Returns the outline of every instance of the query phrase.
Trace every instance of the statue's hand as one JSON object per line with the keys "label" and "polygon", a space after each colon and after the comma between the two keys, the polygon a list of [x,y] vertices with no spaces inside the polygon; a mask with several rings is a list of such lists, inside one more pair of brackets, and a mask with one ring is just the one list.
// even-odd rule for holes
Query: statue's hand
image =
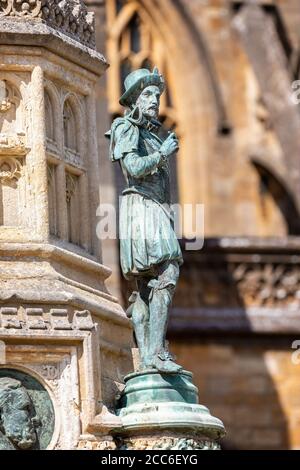
{"label": "statue's hand", "polygon": [[173,154],[178,151],[179,147],[179,143],[175,133],[171,133],[163,143],[160,149],[160,151],[165,157],[169,157]]}

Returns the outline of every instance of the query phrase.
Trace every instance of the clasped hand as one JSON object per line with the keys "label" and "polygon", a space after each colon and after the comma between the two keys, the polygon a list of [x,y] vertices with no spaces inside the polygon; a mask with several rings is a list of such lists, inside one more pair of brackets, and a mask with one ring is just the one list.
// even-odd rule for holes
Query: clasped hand
{"label": "clasped hand", "polygon": [[167,157],[169,157],[173,154],[179,150],[179,143],[175,133],[171,133],[163,143],[160,149],[161,153]]}

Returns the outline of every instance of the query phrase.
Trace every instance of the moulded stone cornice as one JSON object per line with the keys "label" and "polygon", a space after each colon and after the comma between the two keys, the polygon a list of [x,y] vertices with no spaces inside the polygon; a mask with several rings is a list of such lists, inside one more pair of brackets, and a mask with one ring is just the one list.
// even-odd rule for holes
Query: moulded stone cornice
{"label": "moulded stone cornice", "polygon": [[55,260],[63,260],[85,271],[90,271],[99,275],[100,279],[106,280],[112,273],[111,269],[96,261],[91,255],[83,254],[82,255],[51,244],[35,243],[0,243],[0,261],[2,256],[14,256],[17,252],[19,260],[23,256],[35,256],[43,258],[52,258]]}
{"label": "moulded stone cornice", "polygon": [[108,63],[102,54],[84,44],[56,29],[42,22],[38,22],[31,20],[24,21],[17,18],[12,18],[0,17],[0,45],[10,45],[42,47],[72,62],[80,65],[90,71],[100,76],[108,67]]}
{"label": "moulded stone cornice", "polygon": [[65,34],[75,38],[80,42],[90,47],[95,48],[95,28],[94,13],[88,11],[82,0],[18,0],[0,0],[0,17],[17,18],[23,21],[33,20],[36,21],[42,21],[61,31]]}
{"label": "moulded stone cornice", "polygon": [[[131,324],[120,305],[114,302],[103,293],[99,291],[98,295],[88,292],[83,284],[76,287],[68,283],[67,279],[54,278],[45,277],[37,279],[33,276],[28,279],[7,279],[0,284],[0,304],[7,305],[17,306],[21,304],[51,305],[58,306],[68,306],[80,311],[88,310],[96,317],[110,322],[116,325],[131,329]],[[30,264],[25,272],[30,272]]]}

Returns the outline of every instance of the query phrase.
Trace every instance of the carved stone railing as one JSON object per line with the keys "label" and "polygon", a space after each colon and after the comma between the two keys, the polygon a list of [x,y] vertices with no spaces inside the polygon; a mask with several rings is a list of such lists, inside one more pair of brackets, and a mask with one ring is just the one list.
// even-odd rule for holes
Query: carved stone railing
{"label": "carved stone railing", "polygon": [[82,0],[6,0],[0,0],[0,22],[2,17],[20,18],[24,18],[41,20],[50,26],[73,38],[89,47],[95,48],[95,36],[94,13],[88,11]]}
{"label": "carved stone railing", "polygon": [[185,262],[181,270],[181,276],[173,303],[169,333],[195,333],[213,331],[265,333],[285,334],[300,331],[300,242],[299,237],[288,237],[279,239],[245,238],[223,238],[206,240],[203,249],[199,251],[184,251],[184,258]]}

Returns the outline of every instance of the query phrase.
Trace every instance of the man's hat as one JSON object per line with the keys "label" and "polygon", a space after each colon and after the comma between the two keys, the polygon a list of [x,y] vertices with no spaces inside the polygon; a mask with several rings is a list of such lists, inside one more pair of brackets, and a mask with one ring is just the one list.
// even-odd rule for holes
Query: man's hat
{"label": "man's hat", "polygon": [[152,73],[147,69],[139,69],[130,73],[126,78],[124,82],[125,90],[119,101],[122,106],[130,106],[134,100],[146,87],[153,85],[158,86],[162,94],[165,87],[165,83],[163,77],[155,66]]}

